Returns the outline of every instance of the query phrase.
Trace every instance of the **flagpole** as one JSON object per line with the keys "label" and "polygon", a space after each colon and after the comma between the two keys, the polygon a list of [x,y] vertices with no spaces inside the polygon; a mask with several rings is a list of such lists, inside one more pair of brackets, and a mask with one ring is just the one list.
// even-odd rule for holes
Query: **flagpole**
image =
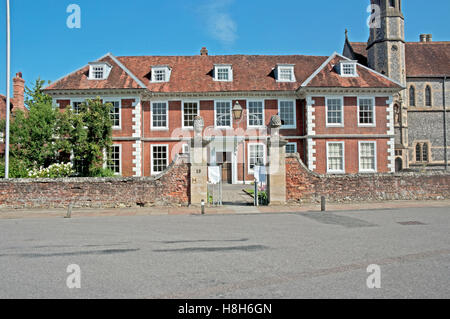
{"label": "flagpole", "polygon": [[9,152],[10,130],[10,1],[6,0],[6,27],[7,39],[6,50],[7,48],[6,57],[7,55],[6,64],[6,97],[7,95],[6,102],[6,126],[5,149],[5,179],[9,178]]}

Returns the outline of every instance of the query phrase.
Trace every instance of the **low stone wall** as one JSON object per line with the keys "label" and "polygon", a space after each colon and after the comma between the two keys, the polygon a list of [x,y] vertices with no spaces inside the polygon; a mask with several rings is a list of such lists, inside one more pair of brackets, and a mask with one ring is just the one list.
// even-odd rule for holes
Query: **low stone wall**
{"label": "low stone wall", "polygon": [[119,207],[148,206],[170,206],[189,205],[189,165],[187,156],[178,156],[170,166],[163,173],[156,177],[134,178],[77,178],[55,179],[20,179],[0,180],[0,208],[63,208],[72,203],[74,207],[108,208]]}
{"label": "low stone wall", "polygon": [[382,174],[337,175],[329,176],[319,175],[312,172],[303,164],[297,154],[292,154],[287,157],[286,162],[286,176],[287,198],[288,202],[316,202],[320,201],[320,196],[324,195],[330,202],[370,201],[393,200],[427,200],[446,199],[450,198],[450,174],[445,172],[408,173]]}

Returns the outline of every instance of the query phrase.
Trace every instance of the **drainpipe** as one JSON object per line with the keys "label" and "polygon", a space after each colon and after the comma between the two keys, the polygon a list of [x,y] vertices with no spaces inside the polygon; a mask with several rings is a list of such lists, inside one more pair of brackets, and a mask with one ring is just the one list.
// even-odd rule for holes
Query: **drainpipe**
{"label": "drainpipe", "polygon": [[443,81],[443,97],[444,119],[443,123],[444,129],[444,149],[445,165],[445,169],[448,170],[448,156],[447,151],[448,153],[447,146],[447,131],[446,106],[446,84],[447,76],[444,76]]}

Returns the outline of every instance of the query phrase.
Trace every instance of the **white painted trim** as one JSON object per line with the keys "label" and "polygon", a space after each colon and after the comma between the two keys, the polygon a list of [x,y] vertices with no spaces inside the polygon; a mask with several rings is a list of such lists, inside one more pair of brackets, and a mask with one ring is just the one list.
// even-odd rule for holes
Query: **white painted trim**
{"label": "white painted trim", "polygon": [[[247,128],[264,128],[266,127],[265,122],[265,100],[263,99],[247,99],[246,101],[247,119]],[[249,103],[252,102],[262,103],[262,125],[251,125],[249,124],[250,120]]]}
{"label": "white painted trim", "polygon": [[153,151],[155,147],[163,146],[166,147],[166,156],[167,154],[166,160],[166,164],[167,162],[166,168],[170,165],[169,160],[170,156],[169,152],[170,152],[169,148],[169,144],[151,144],[150,162],[151,168],[151,175],[157,175],[162,173],[160,172],[155,172],[154,169],[154,164]]}
{"label": "white painted trim", "polygon": [[199,117],[200,113],[200,100],[181,100],[181,119],[182,129],[193,130],[193,126],[185,126],[184,123],[184,103],[196,103],[197,105],[197,114]]}
{"label": "white painted trim", "polygon": [[[160,100],[162,101],[151,101],[150,104],[150,130],[153,131],[168,131],[169,129],[169,101],[165,100]],[[165,103],[166,105],[166,126],[164,127],[154,127],[153,120],[153,105],[156,103],[160,104],[161,103]]]}
{"label": "white painted trim", "polygon": [[387,143],[388,147],[388,169],[389,169],[391,173],[395,173],[395,157],[396,159],[395,152],[395,138],[391,138]]}
{"label": "white painted trim", "polygon": [[[343,141],[330,141],[326,143],[326,169],[328,174],[345,174],[346,170],[345,157],[345,142]],[[342,146],[342,165],[343,169],[341,170],[330,170],[329,167],[329,145],[332,144],[341,144]]]}
{"label": "white painted trim", "polygon": [[315,101],[311,96],[307,96],[306,99],[307,116],[306,121],[307,131],[307,135],[311,135],[309,136],[315,135],[315,128],[316,124],[315,123],[315,112],[316,110],[314,106],[315,102]]}
{"label": "white painted trim", "polygon": [[[355,61],[340,61],[339,66],[339,70],[341,78],[342,77],[359,77],[357,70],[357,62]],[[353,68],[354,69],[354,73],[352,74],[345,74],[343,73],[344,67],[344,65],[351,65]]]}
{"label": "white painted trim", "polygon": [[[214,76],[213,80],[219,82],[232,82],[233,80],[233,70],[232,65],[228,64],[215,64],[214,67]],[[218,77],[218,71],[219,67],[221,69],[227,69],[228,71],[228,80],[219,80]]]}
{"label": "white painted trim", "polygon": [[[377,164],[377,142],[375,141],[358,141],[358,159],[359,169],[359,173],[375,173],[378,171]],[[361,144],[373,144],[374,146],[374,170],[365,170],[361,168]]]}
{"label": "white painted trim", "polygon": [[[357,126],[360,127],[376,127],[376,101],[375,97],[365,96],[357,96]],[[371,124],[360,123],[360,99],[371,99],[373,103],[372,105],[373,123]]]}
{"label": "white painted trim", "polygon": [[[290,142],[286,144],[286,149],[287,151],[287,146],[289,145],[293,145],[294,147],[294,152],[292,153],[297,153],[297,143],[293,142]],[[286,150],[286,154],[289,154],[291,153],[288,153]]]}
{"label": "white painted trim", "polygon": [[[344,117],[345,112],[344,111],[345,107],[344,102],[344,97],[342,96],[333,96],[329,95],[331,96],[325,96],[325,113],[326,127],[344,127],[345,120]],[[341,101],[341,116],[342,122],[340,123],[328,123],[328,99],[340,99]]]}
{"label": "white painted trim", "polygon": [[280,106],[281,108],[281,102],[293,102],[293,109],[294,125],[283,125],[279,128],[282,129],[297,129],[297,121],[296,106],[297,100],[295,99],[277,99],[278,103],[278,113],[281,118]]}
{"label": "white painted trim", "polygon": [[316,167],[315,161],[316,163],[316,158],[315,153],[316,155],[316,148],[315,150],[316,145],[316,141],[311,138],[308,138],[307,141],[308,162],[308,167],[311,171],[315,171]]}
{"label": "white painted trim", "polygon": [[112,129],[115,130],[121,130],[122,128],[122,99],[118,98],[102,98],[102,100],[103,104],[107,104],[109,102],[119,102],[119,126],[114,126],[113,124]]}
{"label": "white painted trim", "polygon": [[254,174],[254,170],[250,168],[250,147],[256,145],[262,145],[263,147],[263,161],[265,166],[267,163],[267,154],[266,156],[267,151],[266,144],[258,142],[259,143],[247,143],[247,174],[249,175]]}
{"label": "white painted trim", "polygon": [[[233,123],[232,106],[233,108],[232,100],[214,100],[214,127],[218,129],[228,129],[233,128]],[[217,123],[217,103],[229,103],[230,105],[230,126],[218,126]]]}
{"label": "white painted trim", "polygon": [[[117,176],[122,176],[123,156],[122,148],[122,144],[113,144],[110,146],[119,147],[119,173],[113,173]],[[108,160],[108,155],[105,151],[105,156],[106,160],[104,164],[104,168],[108,168],[107,162]]]}
{"label": "white painted trim", "polygon": [[105,56],[99,59],[100,60],[105,57],[107,56],[109,57],[120,67],[134,80],[136,81],[139,86],[144,89],[147,89],[147,86],[136,76],[127,68],[113,55],[111,53],[107,53]]}
{"label": "white painted trim", "polygon": [[[163,83],[170,82],[171,70],[168,66],[152,66],[151,71],[151,83]],[[163,81],[159,81],[155,80],[155,72],[157,71],[161,71],[162,70],[166,73],[164,74],[165,80]]]}
{"label": "white painted trim", "polygon": [[[296,82],[295,69],[295,65],[285,64],[278,64],[276,70],[276,82],[282,83],[285,82],[289,83]],[[292,75],[291,80],[281,80],[280,77],[280,71],[283,70],[290,70]]]}

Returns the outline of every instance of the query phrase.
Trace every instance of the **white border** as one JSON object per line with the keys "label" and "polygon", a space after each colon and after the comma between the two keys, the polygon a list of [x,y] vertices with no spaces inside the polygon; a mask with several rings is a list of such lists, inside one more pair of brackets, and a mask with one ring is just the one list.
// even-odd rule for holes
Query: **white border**
{"label": "white border", "polygon": [[[265,100],[263,99],[247,99],[246,101],[247,119],[247,128],[262,128],[266,127],[265,122]],[[255,102],[262,103],[263,108],[262,111],[262,125],[249,125],[250,118],[249,105],[250,102]]]}
{"label": "white border", "polygon": [[[168,131],[169,129],[169,101],[165,100],[160,100],[162,101],[151,101],[150,110],[150,127],[151,131]],[[166,105],[166,126],[164,127],[154,127],[153,124],[153,104],[155,103],[165,103]]]}
{"label": "white border", "polygon": [[[344,127],[345,120],[344,117],[344,107],[345,109],[344,101],[344,97],[342,96],[333,96],[329,95],[331,96],[325,96],[325,113],[326,127]],[[328,123],[328,99],[340,99],[341,101],[341,117],[342,121],[340,124],[334,123]]]}
{"label": "white border", "polygon": [[297,100],[295,99],[284,99],[280,98],[282,99],[277,99],[278,101],[278,114],[280,117],[281,119],[281,111],[280,113],[281,102],[293,102],[293,109],[294,125],[283,125],[279,128],[282,129],[297,129],[297,121],[296,106]]}
{"label": "white border", "polygon": [[[294,151],[293,153],[297,153],[297,143],[295,142],[290,142],[286,144],[286,149],[287,151],[287,146],[290,145],[294,145]],[[288,153],[286,150],[286,154],[290,154],[292,153],[289,153]]]}
{"label": "white border", "polygon": [[[371,97],[357,96],[357,126],[360,127],[376,127],[376,101],[375,97]],[[371,99],[373,102],[372,106],[373,122],[372,124],[360,123],[360,99]]]}
{"label": "white border", "polygon": [[197,116],[200,116],[200,100],[181,100],[181,125],[182,129],[191,130],[195,127],[191,126],[185,126],[184,123],[184,103],[196,103],[197,105]]}
{"label": "white border", "polygon": [[[218,129],[232,129],[233,127],[233,118],[232,111],[233,105],[232,100],[214,100],[214,127]],[[230,126],[217,126],[217,103],[230,103]]]}
{"label": "white border", "polygon": [[114,126],[113,124],[112,129],[115,130],[121,130],[122,128],[121,123],[122,125],[122,99],[118,98],[102,98],[103,105],[109,102],[119,102],[119,126]]}
{"label": "white border", "polygon": [[[219,64],[215,64],[214,67],[214,81],[221,82],[232,82],[233,80],[233,72],[232,65],[230,64],[222,64],[224,65]],[[228,69],[228,80],[219,80],[218,77],[218,68]]]}
{"label": "white border", "polygon": [[253,145],[262,145],[263,147],[263,164],[266,165],[267,161],[267,157],[266,155],[267,151],[266,146],[264,143],[260,143],[260,142],[258,143],[247,143],[247,174],[250,175],[250,174],[254,174],[254,170],[250,168],[250,146]]}
{"label": "white border", "polygon": [[[362,173],[375,173],[378,171],[377,162],[377,142],[375,141],[358,141],[358,160],[359,172]],[[369,144],[374,144],[374,170],[363,170],[361,167],[361,144],[364,144],[362,143]]]}
{"label": "white border", "polygon": [[[326,165],[327,165],[326,169],[328,174],[345,174],[346,169],[345,158],[345,142],[343,141],[330,141],[326,143]],[[330,170],[329,167],[329,144],[341,144],[342,146],[342,158],[343,170]]]}
{"label": "white border", "polygon": [[154,169],[154,164],[153,151],[154,147],[165,146],[167,150],[166,152],[167,158],[166,156],[166,161],[167,165],[166,168],[170,165],[169,160],[170,156],[169,151],[169,145],[167,144],[151,144],[151,147],[150,152],[151,150],[150,156],[151,174],[152,175],[157,175],[163,173],[161,172],[155,172]]}
{"label": "white border", "polygon": [[[123,160],[122,155],[123,157],[122,148],[122,144],[112,144],[111,146],[115,147],[118,146],[119,148],[119,173],[114,173],[114,175],[118,176],[122,176],[122,168]],[[103,166],[105,167],[103,168],[108,168],[108,154],[106,153],[105,155],[106,159]]]}

